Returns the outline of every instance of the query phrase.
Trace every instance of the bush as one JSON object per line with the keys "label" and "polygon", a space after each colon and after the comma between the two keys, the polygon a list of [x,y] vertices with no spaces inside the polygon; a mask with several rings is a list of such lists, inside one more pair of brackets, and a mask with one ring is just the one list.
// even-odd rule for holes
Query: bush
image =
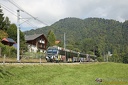
{"label": "bush", "polygon": [[99,57],[96,59],[100,62],[103,62],[103,57]]}
{"label": "bush", "polygon": [[124,55],[123,58],[123,63],[127,63],[128,65],[128,53]]}
{"label": "bush", "polygon": [[45,54],[41,52],[36,52],[38,53],[32,52],[26,52],[22,55],[24,55],[24,57],[29,58],[45,58]]}
{"label": "bush", "polygon": [[17,50],[12,46],[2,45],[4,44],[0,43],[1,51],[1,53],[2,57],[5,53],[6,57],[16,57],[16,54]]}

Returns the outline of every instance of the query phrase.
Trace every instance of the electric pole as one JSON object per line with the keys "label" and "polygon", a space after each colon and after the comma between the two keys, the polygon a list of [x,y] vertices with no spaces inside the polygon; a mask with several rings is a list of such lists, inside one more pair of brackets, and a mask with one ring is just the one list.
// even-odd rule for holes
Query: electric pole
{"label": "electric pole", "polygon": [[20,59],[20,35],[19,31],[20,27],[20,10],[17,10],[17,60],[19,63]]}
{"label": "electric pole", "polygon": [[64,35],[64,49],[66,49],[65,37],[65,32]]}
{"label": "electric pole", "polygon": [[64,33],[64,48],[66,60],[68,59],[66,55],[66,43],[65,40],[66,42],[65,35],[65,31]]}

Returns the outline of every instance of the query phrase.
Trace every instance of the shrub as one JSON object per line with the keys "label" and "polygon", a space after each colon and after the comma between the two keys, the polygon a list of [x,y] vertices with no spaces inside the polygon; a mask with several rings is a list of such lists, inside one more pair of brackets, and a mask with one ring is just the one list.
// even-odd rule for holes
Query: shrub
{"label": "shrub", "polygon": [[1,51],[1,53],[2,57],[5,53],[6,57],[16,57],[16,49],[12,46],[2,45],[4,44],[0,43]]}
{"label": "shrub", "polygon": [[99,57],[96,59],[100,62],[103,62],[103,57]]}
{"label": "shrub", "polygon": [[124,55],[123,58],[123,63],[128,63],[128,53]]}

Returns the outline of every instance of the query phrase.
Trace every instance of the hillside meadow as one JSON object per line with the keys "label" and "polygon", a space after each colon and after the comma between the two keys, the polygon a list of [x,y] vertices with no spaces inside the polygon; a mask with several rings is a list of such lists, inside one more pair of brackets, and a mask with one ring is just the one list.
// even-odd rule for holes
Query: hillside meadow
{"label": "hillside meadow", "polygon": [[[0,65],[0,85],[100,85],[128,85],[128,66],[127,64],[115,63],[92,63],[74,64],[63,64],[59,63],[57,64],[45,64],[27,65],[20,65],[22,64],[16,65],[12,65],[14,64],[8,65]],[[95,80],[98,78],[102,79],[102,82],[99,82]]]}

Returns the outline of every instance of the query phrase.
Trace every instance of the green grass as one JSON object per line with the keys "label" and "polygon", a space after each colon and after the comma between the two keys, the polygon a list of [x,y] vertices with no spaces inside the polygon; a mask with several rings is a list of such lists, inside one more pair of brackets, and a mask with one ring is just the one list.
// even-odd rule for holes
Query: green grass
{"label": "green grass", "polygon": [[91,63],[89,64],[71,65],[61,65],[63,64],[55,65],[18,65],[1,65],[0,68],[0,85],[98,85],[100,84],[94,80],[97,78],[101,78],[103,81],[100,85],[128,85],[128,64],[110,63]]}

